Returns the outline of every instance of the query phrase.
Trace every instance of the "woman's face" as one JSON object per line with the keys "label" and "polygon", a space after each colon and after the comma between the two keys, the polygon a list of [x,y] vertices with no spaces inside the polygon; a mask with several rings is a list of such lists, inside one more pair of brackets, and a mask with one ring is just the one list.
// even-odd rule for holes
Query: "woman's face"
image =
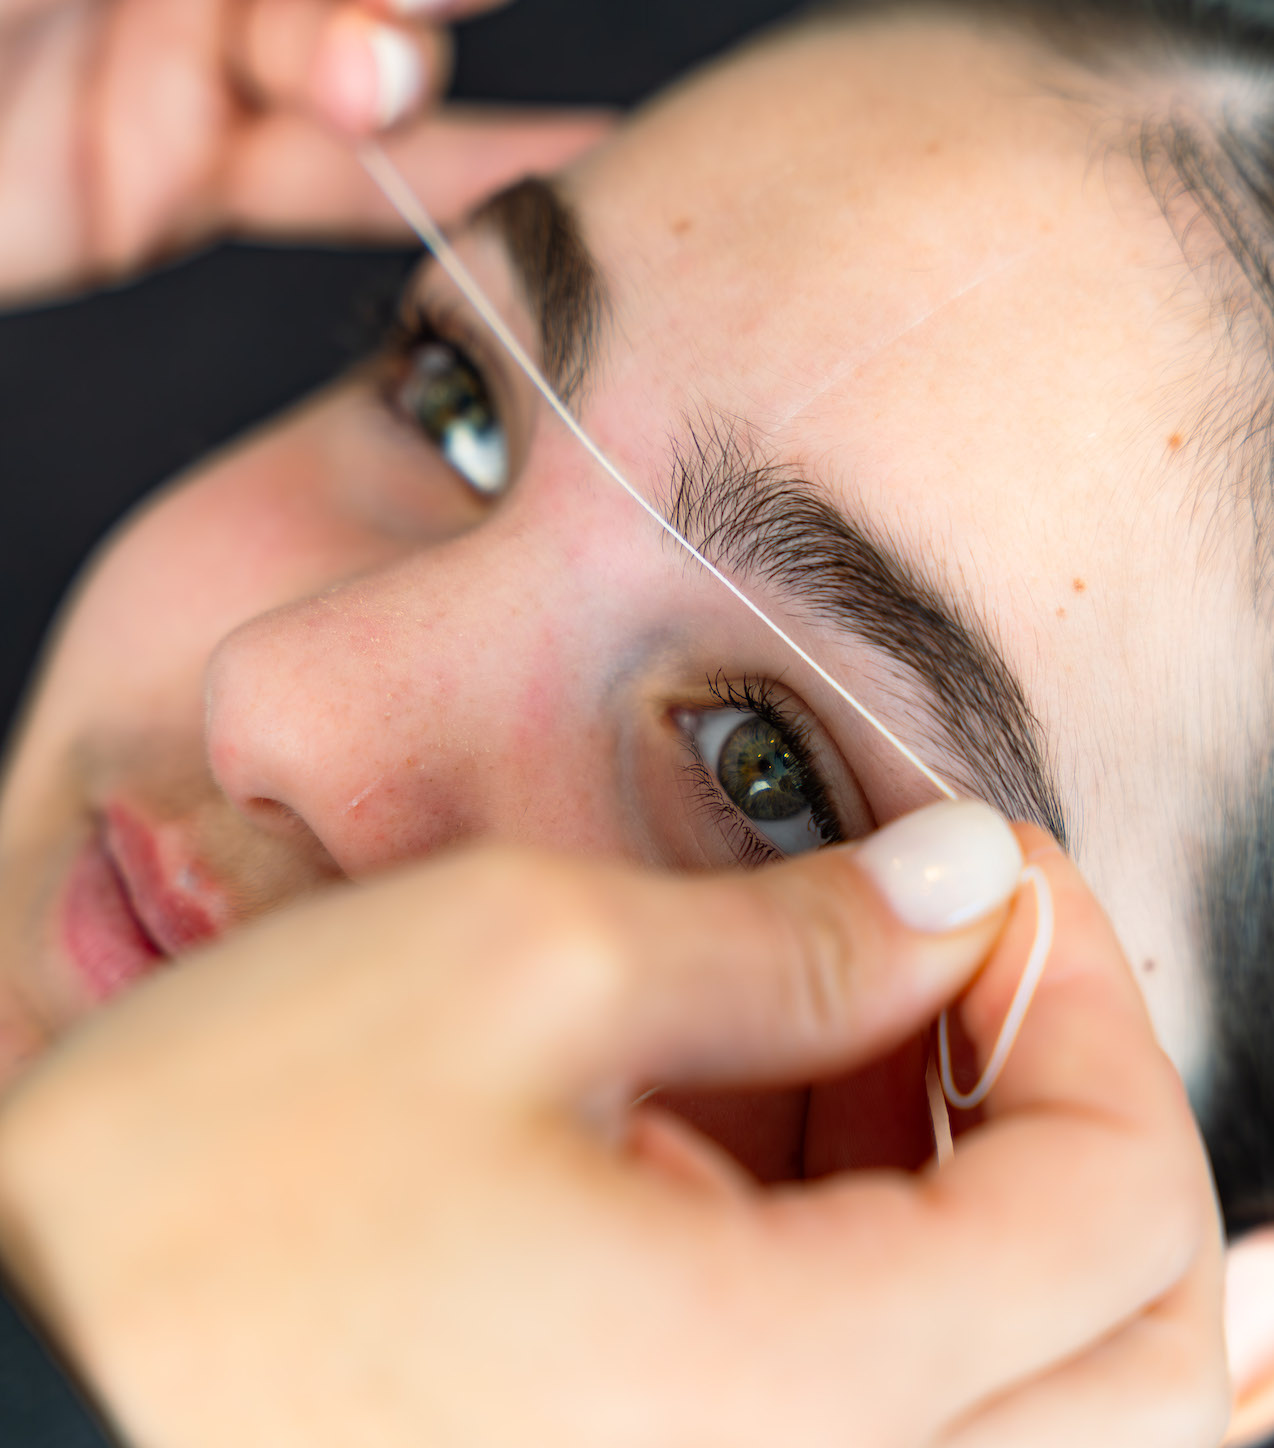
{"label": "woman's face", "polygon": [[[932,19],[804,30],[750,52],[671,95],[561,181],[605,294],[574,405],[585,426],[643,494],[678,520],[941,775],[1016,810],[1064,808],[1075,848],[1133,952],[1165,1042],[1188,1071],[1202,1047],[1200,990],[1190,960],[1183,837],[1196,813],[1190,782],[1224,744],[1225,725],[1198,701],[1233,696],[1248,659],[1234,548],[1191,527],[1198,375],[1210,354],[1209,313],[1143,180],[1093,132],[1093,113],[1046,91],[1038,57],[1020,42]],[[861,833],[934,795],[934,789],[606,480],[434,273],[413,286],[442,341],[420,341],[388,368],[349,380],[184,477],[123,529],[101,556],[68,612],[12,763],[0,821],[1,1065],[8,1070],[83,1011],[168,957],[298,893],[463,841],[494,837],[701,869]],[[460,238],[460,250],[530,347],[539,347],[536,290],[543,289],[556,345],[586,267],[546,277],[517,252],[544,200],[525,189]],[[492,501],[456,469],[489,470],[504,438],[508,488]],[[485,430],[441,404],[460,386],[495,411]]]}

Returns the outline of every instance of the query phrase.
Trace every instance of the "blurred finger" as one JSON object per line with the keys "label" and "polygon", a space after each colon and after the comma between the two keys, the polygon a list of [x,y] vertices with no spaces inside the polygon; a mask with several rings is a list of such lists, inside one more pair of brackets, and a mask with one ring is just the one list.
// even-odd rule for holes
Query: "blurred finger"
{"label": "blurred finger", "polygon": [[[273,115],[256,122],[242,144],[227,182],[226,210],[234,223],[246,229],[289,234],[336,234],[367,239],[407,240],[410,233],[367,174],[347,141],[296,115]],[[427,207],[442,222],[454,222],[497,189],[524,176],[554,171],[603,137],[614,122],[603,112],[453,105],[406,130],[394,144],[392,154]]]}
{"label": "blurred finger", "polygon": [[450,66],[450,47],[445,33],[426,27],[409,28],[381,19],[355,4],[332,5],[331,0],[252,0],[242,8],[236,36],[231,48],[232,63],[242,89],[257,105],[308,109],[345,133],[363,135],[390,127],[444,93]]}
{"label": "blurred finger", "polygon": [[68,0],[0,0],[0,30],[26,22],[43,20],[59,10],[69,9]]}

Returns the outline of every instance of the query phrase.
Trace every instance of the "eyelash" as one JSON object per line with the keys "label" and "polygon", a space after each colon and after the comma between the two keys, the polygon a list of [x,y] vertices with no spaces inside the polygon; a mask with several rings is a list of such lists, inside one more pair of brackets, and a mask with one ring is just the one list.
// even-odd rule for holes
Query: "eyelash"
{"label": "eyelash", "polygon": [[413,296],[404,300],[387,325],[384,338],[384,349],[393,360],[405,359],[422,346],[431,343],[442,343],[456,349],[462,356],[466,355],[451,334],[459,331],[458,318],[443,312],[441,308],[427,306],[419,297]]}
{"label": "eyelash", "polygon": [[[754,714],[777,732],[801,768],[801,787],[809,801],[813,823],[826,844],[838,843],[845,837],[828,792],[814,764],[808,726],[780,701],[772,683],[745,678],[736,684],[720,675],[706,679],[708,691],[721,707]],[[383,352],[390,363],[382,388],[383,402],[393,415],[410,426],[393,400],[398,380],[392,364],[407,364],[420,349],[436,343],[448,347],[483,380],[490,374],[481,350],[473,341],[462,317],[427,307],[415,297],[396,313],[388,328]],[[693,800],[698,809],[714,821],[741,866],[754,867],[783,858],[782,852],[759,832],[727,796],[694,741],[687,736],[685,744],[691,757],[684,767],[689,775]]]}
{"label": "eyelash", "polygon": [[460,308],[450,308],[413,296],[404,300],[384,327],[381,346],[382,368],[381,389],[385,403],[396,416],[400,416],[393,400],[394,391],[401,381],[401,369],[410,364],[421,350],[432,345],[445,347],[483,382],[494,407],[498,401],[497,392],[491,381],[495,373],[479,337]]}
{"label": "eyelash", "polygon": [[[719,674],[706,680],[708,692],[722,707],[755,714],[779,734],[800,765],[802,789],[809,800],[813,821],[825,844],[839,843],[846,836],[831,802],[829,792],[812,761],[808,727],[778,700],[773,683],[745,678],[736,684]],[[782,852],[759,832],[724,793],[712,769],[688,735],[685,744],[692,757],[684,766],[691,782],[691,791],[698,808],[716,823],[739,863],[751,868],[784,858]]]}

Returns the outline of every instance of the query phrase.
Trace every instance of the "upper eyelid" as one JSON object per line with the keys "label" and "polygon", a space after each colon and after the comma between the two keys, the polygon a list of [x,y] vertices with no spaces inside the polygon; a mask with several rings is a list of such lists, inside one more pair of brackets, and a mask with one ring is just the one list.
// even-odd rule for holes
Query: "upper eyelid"
{"label": "upper eyelid", "polygon": [[[522,375],[492,334],[458,294],[443,295],[426,284],[431,274],[445,279],[445,275],[432,263],[412,278],[402,293],[390,342],[391,355],[405,355],[417,341],[421,321],[444,342],[460,351],[475,369],[490,392],[498,416],[510,439],[510,459],[525,455],[525,447],[515,446],[519,436],[529,440],[532,409],[536,400],[528,387],[522,385]],[[517,470],[511,467],[510,479]]]}
{"label": "upper eyelid", "polygon": [[505,355],[490,333],[466,306],[463,299],[457,296],[443,297],[421,286],[413,286],[402,295],[397,314],[396,331],[409,345],[423,324],[440,338],[464,352],[475,365],[485,381],[502,372]]}
{"label": "upper eyelid", "polygon": [[[427,255],[420,267],[409,277],[401,295],[403,306],[416,308],[431,316],[453,318],[492,368],[522,375],[521,370],[435,258]],[[475,277],[488,300],[537,366],[543,366],[541,329],[518,285],[512,260],[498,232],[471,220],[449,238],[453,247],[459,252],[467,239],[488,237],[495,241],[501,270],[513,284],[507,301],[498,300],[489,278]],[[476,271],[481,264],[462,257]]]}

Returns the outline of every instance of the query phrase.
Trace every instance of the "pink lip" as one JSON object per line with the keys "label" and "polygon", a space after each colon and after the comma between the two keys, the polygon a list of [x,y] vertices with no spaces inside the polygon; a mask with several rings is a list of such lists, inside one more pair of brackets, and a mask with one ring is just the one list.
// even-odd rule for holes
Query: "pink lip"
{"label": "pink lip", "polygon": [[126,807],[114,803],[106,809],[102,825],[73,864],[62,904],[62,943],[93,1000],[102,1002],[167,961],[220,933],[208,901],[214,893],[190,860],[164,858],[175,853],[175,840],[166,852],[157,834]]}
{"label": "pink lip", "polygon": [[65,948],[94,1001],[105,1001],[134,981],[156,969],[165,957],[157,945],[146,933],[131,906],[122,881],[100,839],[96,837],[85,846],[73,866],[64,897],[62,913],[62,937]]}
{"label": "pink lip", "polygon": [[[208,895],[208,887],[190,859],[167,860],[156,833],[128,809],[118,803],[110,805],[105,812],[104,846],[117,871],[130,904],[146,934],[169,956],[179,955],[219,933],[212,912],[196,893]],[[189,884],[177,884],[177,880],[189,880]]]}

